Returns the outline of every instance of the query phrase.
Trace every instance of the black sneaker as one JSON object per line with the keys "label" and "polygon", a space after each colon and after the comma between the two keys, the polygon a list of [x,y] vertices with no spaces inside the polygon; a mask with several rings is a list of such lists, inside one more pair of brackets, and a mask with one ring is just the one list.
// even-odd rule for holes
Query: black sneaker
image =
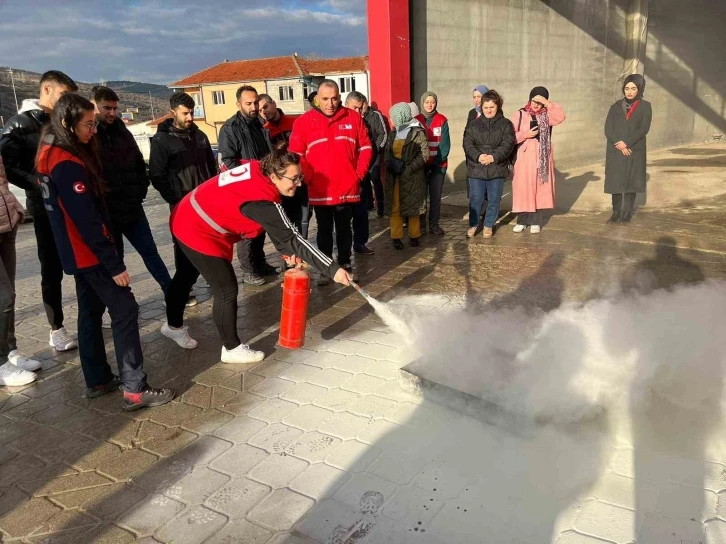
{"label": "black sneaker", "polygon": [[146,390],[140,393],[132,393],[124,392],[123,406],[125,411],[132,411],[147,407],[151,407],[160,406],[169,402],[175,398],[175,391],[172,389],[158,389],[147,386]]}
{"label": "black sneaker", "polygon": [[613,212],[612,216],[608,219],[606,223],[608,224],[612,224],[620,222],[620,218],[621,216],[619,212]]}
{"label": "black sneaker", "polygon": [[393,239],[392,241],[394,249],[398,250],[402,250],[404,249],[404,245],[402,241],[399,239]]}
{"label": "black sneaker", "polygon": [[106,384],[101,385],[91,388],[87,387],[85,397],[90,399],[99,397],[105,394],[118,390],[121,383],[119,377],[115,376]]}
{"label": "black sneaker", "polygon": [[438,225],[432,225],[430,228],[430,232],[435,235],[444,235],[445,231]]}
{"label": "black sneaker", "polygon": [[273,266],[266,262],[264,264],[255,269],[254,274],[261,276],[275,276],[280,273],[280,269]]}
{"label": "black sneaker", "polygon": [[358,247],[354,247],[354,251],[356,254],[367,255],[372,255],[375,253],[373,249],[370,248],[366,245],[365,245]]}
{"label": "black sneaker", "polygon": [[618,223],[623,224],[629,224],[631,221],[633,213],[631,212],[623,212],[618,222]]}
{"label": "black sneaker", "polygon": [[192,295],[188,299],[185,305],[187,307],[193,307],[199,304],[199,302],[196,296]]}
{"label": "black sneaker", "polygon": [[258,286],[265,284],[265,279],[260,275],[254,272],[246,272],[242,274],[242,282],[249,285]]}
{"label": "black sneaker", "polygon": [[417,238],[412,238],[410,242],[411,247],[418,247],[420,246],[419,239]]}

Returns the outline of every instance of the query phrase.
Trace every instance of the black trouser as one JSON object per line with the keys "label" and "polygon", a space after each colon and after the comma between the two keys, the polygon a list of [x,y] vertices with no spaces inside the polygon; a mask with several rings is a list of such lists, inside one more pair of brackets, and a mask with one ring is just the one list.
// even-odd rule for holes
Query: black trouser
{"label": "black trouser", "polygon": [[105,270],[95,270],[75,275],[76,289],[78,300],[78,342],[82,369],[87,386],[91,388],[106,384],[114,377],[107,360],[102,329],[102,314],[108,308],[112,323],[112,331],[119,374],[125,392],[136,393],[144,391],[146,387],[146,375],[143,369],[143,357],[139,333],[138,318],[139,307],[129,287],[119,287]]}
{"label": "black trouser", "polygon": [[5,233],[0,233],[0,365],[6,363],[8,354],[17,348],[14,321],[15,287],[16,262],[16,253],[15,242],[18,226],[16,225],[14,229]]}
{"label": "black trouser", "polygon": [[[445,173],[440,171],[440,169],[435,169],[426,172],[426,181],[429,201],[428,212],[428,225],[431,227],[438,226],[440,220],[441,202],[445,177]],[[426,213],[421,215],[421,227],[425,229],[426,223]]]}
{"label": "black trouser", "polygon": [[632,213],[634,209],[635,202],[637,194],[635,193],[620,193],[616,194],[612,194],[612,199],[613,209],[614,213]]}
{"label": "black trouser", "polygon": [[332,258],[333,246],[333,229],[335,231],[338,254],[338,264],[342,266],[351,264],[352,244],[353,240],[352,225],[354,210],[354,204],[342,204],[338,205],[316,205],[314,209],[318,225],[317,238],[318,248],[326,255]]}
{"label": "black trouser", "polygon": [[307,186],[303,185],[298,187],[294,197],[282,197],[282,206],[288,216],[302,236],[307,240],[309,227],[310,208],[308,202],[308,193]]}
{"label": "black trouser", "polygon": [[174,256],[176,269],[165,295],[167,322],[170,327],[179,328],[183,326],[185,307],[192,289],[198,278],[200,273],[182,249],[179,241],[173,236]]}
{"label": "black trouser", "polygon": [[266,259],[264,249],[266,233],[264,233],[254,238],[248,239],[246,238],[236,244],[238,260],[242,271],[246,273],[260,272],[266,263]]}
{"label": "black trouser", "polygon": [[370,235],[369,228],[368,210],[372,208],[373,202],[373,191],[369,172],[361,182],[361,199],[359,203],[354,204],[353,229],[353,242],[354,248],[363,248],[367,243]]}
{"label": "black trouser", "polygon": [[374,190],[377,212],[378,216],[383,216],[384,212],[384,190],[381,178],[381,173],[380,162],[376,161],[370,170],[370,175]]}
{"label": "black trouser", "polygon": [[535,212],[521,212],[517,214],[517,224],[522,225],[530,226],[535,225],[541,226],[543,222],[543,212],[539,210]]}
{"label": "black trouser", "polygon": [[41,294],[47,318],[52,330],[57,330],[63,327],[64,316],[62,305],[62,291],[63,269],[47,213],[43,210],[35,214],[33,223],[37,242],[37,249],[41,267]]}
{"label": "black trouser", "polygon": [[[210,286],[214,298],[213,307],[213,318],[224,345],[229,350],[234,349],[241,344],[237,331],[237,310],[238,282],[232,264],[224,258],[210,256],[202,254],[175,240],[193,268],[186,269],[182,275],[175,274],[168,292],[167,301],[167,312],[170,326],[181,327],[183,320],[184,304],[186,300],[182,293],[189,291],[196,281],[199,273],[203,276]],[[171,300],[176,289],[179,289],[180,304]],[[171,316],[170,312],[177,312]]]}

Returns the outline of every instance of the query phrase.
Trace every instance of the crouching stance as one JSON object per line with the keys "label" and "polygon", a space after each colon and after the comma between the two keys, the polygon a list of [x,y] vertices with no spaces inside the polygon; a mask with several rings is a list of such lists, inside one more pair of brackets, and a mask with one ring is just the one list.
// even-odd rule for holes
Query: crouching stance
{"label": "crouching stance", "polygon": [[[243,161],[241,165],[210,179],[189,193],[172,212],[171,231],[182,250],[197,270],[210,285],[214,297],[213,318],[223,342],[221,361],[227,363],[248,363],[261,361],[265,354],[251,349],[240,341],[237,331],[237,309],[238,283],[232,264],[234,245],[243,238],[251,239],[266,231],[279,250],[305,261],[322,273],[345,285],[349,286],[352,276],[299,234],[281,206],[282,196],[291,197],[303,182],[299,156],[287,150],[287,146],[282,142],[262,161]],[[198,274],[176,274],[167,293],[167,314],[170,327],[182,327],[186,294],[198,278]]]}

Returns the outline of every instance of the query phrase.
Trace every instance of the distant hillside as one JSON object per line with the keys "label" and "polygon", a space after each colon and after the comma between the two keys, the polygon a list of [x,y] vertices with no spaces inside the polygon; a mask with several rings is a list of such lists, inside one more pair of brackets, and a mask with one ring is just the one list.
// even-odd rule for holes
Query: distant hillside
{"label": "distant hillside", "polygon": [[[125,81],[109,81],[105,84],[115,90],[120,98],[120,108],[123,112],[127,107],[138,108],[139,112],[135,117],[135,121],[146,121],[152,119],[152,104],[154,117],[159,117],[167,113],[169,108],[168,98],[172,94],[169,89],[159,85]],[[13,68],[13,76],[19,105],[25,99],[38,98],[38,93],[40,74],[21,70]],[[7,67],[0,67],[0,113],[6,121],[16,113],[15,100],[10,76]],[[92,87],[99,83],[87,83],[77,82],[79,86],[79,94],[89,97]],[[153,92],[150,99],[149,91]]]}

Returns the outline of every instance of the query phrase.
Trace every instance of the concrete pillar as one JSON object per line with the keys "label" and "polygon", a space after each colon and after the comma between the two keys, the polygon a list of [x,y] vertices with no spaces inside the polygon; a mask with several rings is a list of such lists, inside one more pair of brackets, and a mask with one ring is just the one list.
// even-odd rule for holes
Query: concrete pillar
{"label": "concrete pillar", "polygon": [[379,110],[386,116],[391,105],[402,101],[409,102],[411,87],[411,68],[409,30],[409,0],[367,0],[369,56],[371,102],[376,104]]}
{"label": "concrete pillar", "polygon": [[648,10],[649,0],[631,0],[626,21],[626,49],[624,63],[624,77],[633,73],[644,74],[644,61],[647,42],[647,38]]}

